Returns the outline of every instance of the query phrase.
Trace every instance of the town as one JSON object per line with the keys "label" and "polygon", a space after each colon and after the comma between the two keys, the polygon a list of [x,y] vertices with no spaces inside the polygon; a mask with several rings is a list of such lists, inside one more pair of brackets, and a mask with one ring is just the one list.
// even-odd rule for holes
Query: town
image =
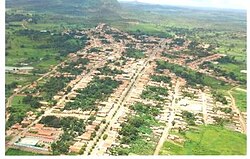
{"label": "town", "polygon": [[[148,148],[147,155],[160,155],[165,141],[182,144],[186,141],[182,134],[201,125],[223,125],[230,130],[241,133],[246,134],[247,116],[246,112],[240,111],[236,104],[229,90],[226,94],[215,91],[215,86],[229,84],[236,87],[241,82],[230,76],[224,76],[217,73],[205,65],[210,62],[216,62],[228,58],[227,55],[211,52],[213,46],[206,44],[197,44],[186,38],[180,36],[161,38],[156,36],[129,34],[101,22],[96,28],[85,30],[78,30],[74,32],[74,37],[78,39],[87,36],[86,47],[74,53],[70,53],[66,59],[36,80],[30,84],[18,87],[6,101],[6,121],[10,123],[6,129],[6,136],[10,138],[6,143],[6,151],[11,148],[49,155],[73,154],[80,155],[127,155],[134,154],[131,149],[133,140]],[[18,119],[12,113],[11,109],[14,96],[24,97],[22,101],[29,104],[33,107]],[[28,74],[30,69],[19,70],[15,69],[13,73]],[[184,53],[195,49],[200,51],[200,55]],[[72,34],[72,30],[67,30],[62,34]]]}

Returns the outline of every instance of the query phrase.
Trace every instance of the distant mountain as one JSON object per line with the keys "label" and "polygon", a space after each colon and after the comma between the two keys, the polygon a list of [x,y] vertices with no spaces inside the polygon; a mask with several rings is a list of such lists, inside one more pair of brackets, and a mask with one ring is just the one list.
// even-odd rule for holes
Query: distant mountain
{"label": "distant mountain", "polygon": [[119,16],[117,12],[120,8],[120,3],[116,0],[6,0],[6,8],[15,8],[32,11],[46,13],[52,13],[70,15],[79,16],[98,17],[103,18],[108,17],[113,19],[114,18],[119,18]]}

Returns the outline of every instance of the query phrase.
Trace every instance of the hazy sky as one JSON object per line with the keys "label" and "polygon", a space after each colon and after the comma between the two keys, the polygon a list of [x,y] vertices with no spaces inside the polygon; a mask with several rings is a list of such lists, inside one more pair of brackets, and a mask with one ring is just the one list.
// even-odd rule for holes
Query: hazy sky
{"label": "hazy sky", "polygon": [[246,9],[248,4],[249,5],[250,5],[248,1],[250,0],[117,0],[120,1],[135,1],[154,4],[159,4],[176,5],[190,6],[203,7],[208,7],[223,8],[227,8],[242,9]]}

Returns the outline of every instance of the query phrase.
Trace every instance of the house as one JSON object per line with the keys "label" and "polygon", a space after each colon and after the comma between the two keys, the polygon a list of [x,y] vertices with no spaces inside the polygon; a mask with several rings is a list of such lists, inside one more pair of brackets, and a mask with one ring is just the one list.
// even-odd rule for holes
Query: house
{"label": "house", "polygon": [[38,133],[40,135],[48,136],[52,136],[53,135],[53,131],[51,130],[47,130],[41,129],[43,130],[39,130]]}
{"label": "house", "polygon": [[91,132],[85,132],[85,133],[78,137],[77,138],[88,141],[91,139]]}
{"label": "house", "polygon": [[86,143],[80,142],[76,142],[75,144],[69,147],[69,152],[74,152],[79,153],[79,152],[81,149],[85,144]]}

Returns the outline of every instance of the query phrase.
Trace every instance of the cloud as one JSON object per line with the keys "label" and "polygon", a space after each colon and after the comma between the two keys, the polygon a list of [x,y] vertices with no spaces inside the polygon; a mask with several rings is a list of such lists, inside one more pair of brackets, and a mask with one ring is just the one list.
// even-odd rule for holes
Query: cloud
{"label": "cloud", "polygon": [[246,9],[249,4],[248,0],[118,0],[121,1],[135,1],[147,3],[156,4],[176,5],[190,6],[203,7],[208,7],[223,8],[227,8],[242,9]]}

